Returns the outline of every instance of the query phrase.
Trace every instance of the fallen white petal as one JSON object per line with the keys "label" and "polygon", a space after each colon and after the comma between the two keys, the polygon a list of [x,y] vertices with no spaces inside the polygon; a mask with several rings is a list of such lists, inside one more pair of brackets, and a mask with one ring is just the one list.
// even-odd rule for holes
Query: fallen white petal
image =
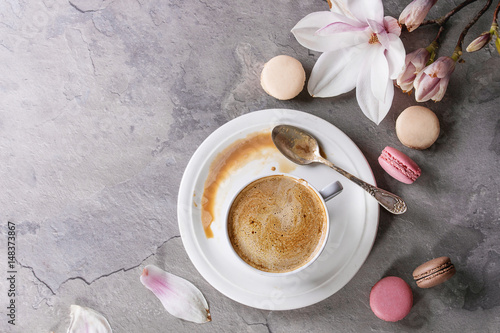
{"label": "fallen white petal", "polygon": [[89,308],[76,305],[70,305],[71,314],[70,312],[71,320],[70,325],[67,331],[69,333],[111,333],[112,330],[106,318],[96,311]]}
{"label": "fallen white petal", "polygon": [[142,284],[156,295],[168,312],[174,316],[185,320],[197,323],[203,323],[211,321],[211,317],[208,304],[202,293],[190,282],[178,276],[168,273],[153,265],[147,265],[144,269],[140,279]]}
{"label": "fallen white petal", "polygon": [[339,95],[345,93],[354,89],[362,60],[363,56],[363,52],[361,52],[355,47],[323,53],[318,59],[312,70],[308,85],[308,92],[315,97],[330,97]]}

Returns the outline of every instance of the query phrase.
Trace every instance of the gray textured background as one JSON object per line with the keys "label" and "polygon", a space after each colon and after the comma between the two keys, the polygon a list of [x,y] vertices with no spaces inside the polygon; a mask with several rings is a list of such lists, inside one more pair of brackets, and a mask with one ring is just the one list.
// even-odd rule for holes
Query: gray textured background
{"label": "gray textured background", "polygon": [[[299,45],[289,31],[307,13],[329,9],[325,1],[134,0],[48,0],[40,1],[0,0],[0,310],[0,332],[65,332],[69,322],[69,305],[76,304],[91,307],[105,315],[115,332],[198,332],[213,331],[236,332],[430,332],[500,332],[500,212],[499,195],[500,115],[500,57],[492,45],[474,54],[464,54],[465,63],[457,66],[444,101],[421,103],[437,112],[442,128],[438,141],[428,151],[411,150],[400,145],[394,130],[395,119],[404,108],[416,104],[413,98],[397,90],[390,113],[378,127],[362,115],[353,92],[335,98],[313,99],[305,91],[291,101],[277,101],[263,92],[258,81],[263,64],[277,54],[288,54],[302,61],[308,75],[318,56]],[[180,180],[191,155],[205,138],[221,125],[240,115],[265,108],[289,108],[308,112],[331,122],[351,137],[368,159],[379,185],[404,197],[412,209],[398,218],[381,210],[379,231],[373,250],[356,276],[340,292],[317,304],[300,310],[276,312],[252,309],[228,299],[208,284],[193,267],[182,245],[177,225],[176,201]],[[201,326],[173,318],[138,280],[143,267],[151,262],[198,285],[210,304],[213,321]],[[397,323],[387,323],[376,318],[369,308],[368,296],[372,285],[385,275],[398,275],[411,284],[416,302],[408,317]],[[424,173],[415,184],[407,186],[387,176],[376,162],[379,153],[388,144],[404,151],[419,164]],[[424,261],[442,255],[450,256],[458,269],[456,276],[445,284],[429,290],[418,289],[412,282],[411,271]],[[8,220],[17,223],[17,326],[7,325],[6,241]],[[440,55],[450,55],[463,26],[485,2],[480,0],[452,18],[445,33]],[[408,51],[429,45],[438,27],[429,26],[401,35]],[[492,7],[467,36],[465,45],[491,25]],[[384,1],[386,15],[397,17],[408,1]],[[430,11],[431,19],[443,14],[460,1],[442,0]]]}

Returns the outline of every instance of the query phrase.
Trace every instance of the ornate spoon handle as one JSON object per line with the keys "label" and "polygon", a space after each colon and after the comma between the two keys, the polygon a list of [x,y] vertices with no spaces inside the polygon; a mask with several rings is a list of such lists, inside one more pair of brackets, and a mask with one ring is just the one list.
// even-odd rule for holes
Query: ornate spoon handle
{"label": "ornate spoon handle", "polygon": [[365,182],[327,160],[323,158],[318,158],[317,161],[326,165],[330,167],[358,185],[366,191],[371,195],[378,201],[380,205],[390,212],[394,214],[402,214],[407,210],[407,206],[403,199],[396,195],[387,191],[374,186]]}

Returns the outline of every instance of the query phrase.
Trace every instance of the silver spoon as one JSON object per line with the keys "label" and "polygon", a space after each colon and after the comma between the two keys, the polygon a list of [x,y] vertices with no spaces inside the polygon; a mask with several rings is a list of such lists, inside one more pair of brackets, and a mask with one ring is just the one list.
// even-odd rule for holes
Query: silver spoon
{"label": "silver spoon", "polygon": [[278,150],[290,160],[295,163],[301,165],[305,165],[313,163],[322,163],[330,167],[358,185],[375,198],[379,203],[383,207],[393,214],[403,214],[407,209],[406,203],[399,197],[389,192],[367,183],[338,167],[320,155],[319,146],[317,140],[308,133],[303,130],[293,126],[287,125],[278,125],[272,131],[272,139]]}

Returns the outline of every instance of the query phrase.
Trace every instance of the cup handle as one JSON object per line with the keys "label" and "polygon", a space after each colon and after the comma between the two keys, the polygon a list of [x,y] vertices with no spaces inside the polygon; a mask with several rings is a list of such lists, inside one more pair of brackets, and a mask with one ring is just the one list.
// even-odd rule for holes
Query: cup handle
{"label": "cup handle", "polygon": [[338,181],[336,181],[328,185],[319,191],[325,202],[331,199],[337,195],[342,192],[343,188],[342,184]]}

